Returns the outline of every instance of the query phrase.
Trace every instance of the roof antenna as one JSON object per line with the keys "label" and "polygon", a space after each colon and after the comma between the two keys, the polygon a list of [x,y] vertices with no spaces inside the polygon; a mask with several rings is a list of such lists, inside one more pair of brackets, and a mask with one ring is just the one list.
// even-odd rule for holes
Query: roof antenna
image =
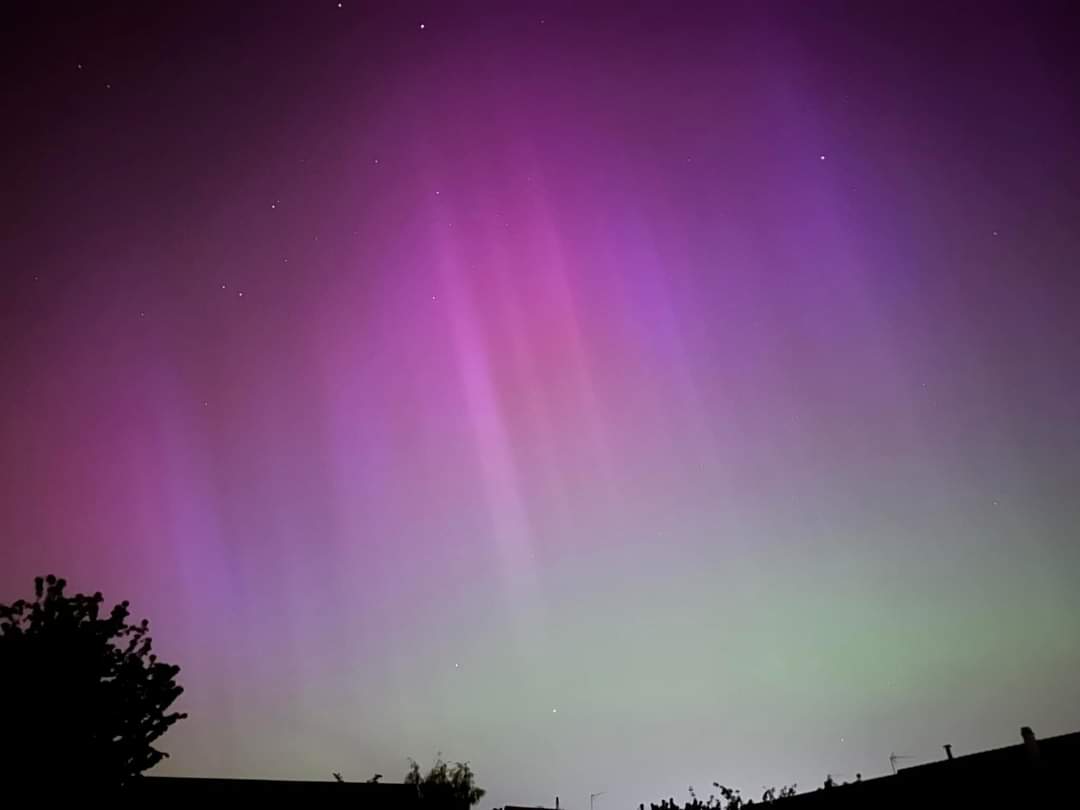
{"label": "roof antenna", "polygon": [[951,744],[945,744],[943,747],[946,753],[948,761],[953,759],[952,746]]}
{"label": "roof antenna", "polygon": [[909,755],[899,755],[895,753],[891,753],[889,757],[890,766],[894,775],[897,775],[896,761],[903,760],[912,759],[916,757]]}

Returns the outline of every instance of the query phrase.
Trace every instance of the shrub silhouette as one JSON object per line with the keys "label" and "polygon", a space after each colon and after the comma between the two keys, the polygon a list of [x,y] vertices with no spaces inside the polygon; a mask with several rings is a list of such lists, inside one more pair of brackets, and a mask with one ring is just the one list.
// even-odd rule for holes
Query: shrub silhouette
{"label": "shrub silhouette", "polygon": [[[651,803],[650,810],[740,810],[744,808],[754,806],[753,800],[744,799],[739,790],[713,782],[713,786],[718,793],[710,794],[705,802],[698,798],[692,786],[689,788],[690,800],[681,806],[677,804],[673,798],[665,799],[658,803]],[[760,802],[764,804],[770,804],[781,799],[795,796],[796,785],[792,784],[778,789],[774,787],[766,789],[761,797]],[[644,810],[644,803],[638,809]]]}
{"label": "shrub silhouette", "polygon": [[468,763],[458,762],[451,766],[439,754],[434,765],[426,775],[422,775],[419,764],[414,760],[409,759],[410,767],[404,779],[405,784],[416,785],[422,801],[431,803],[443,807],[454,807],[465,810],[478,802],[487,791],[475,785],[475,775]]}
{"label": "shrub silhouette", "polygon": [[51,575],[34,579],[35,600],[0,604],[0,695],[3,701],[3,732],[0,736],[0,777],[7,788],[18,785],[65,792],[95,793],[118,789],[168,755],[151,744],[186,714],[165,712],[183,690],[174,680],[180,668],[159,661],[152,652],[148,621],[129,625],[128,601],[115,605],[106,617],[101,617],[102,594],[65,596],[66,581]]}

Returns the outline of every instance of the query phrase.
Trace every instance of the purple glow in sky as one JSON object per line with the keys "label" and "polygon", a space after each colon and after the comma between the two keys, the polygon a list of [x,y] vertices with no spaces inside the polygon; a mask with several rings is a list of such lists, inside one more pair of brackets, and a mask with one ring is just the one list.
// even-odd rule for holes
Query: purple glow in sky
{"label": "purple glow in sky", "polygon": [[599,790],[603,809],[629,808],[717,780],[743,787],[887,773],[893,750],[924,758],[1012,743],[1021,724],[1044,736],[1080,728],[1080,274],[1080,88],[1069,7],[891,3],[381,4],[331,3],[48,5],[12,13],[5,53],[0,342],[0,602],[28,595],[34,575],[54,572],[150,619],[157,650],[182,666],[184,720],[162,739],[167,774],[329,779],[404,775],[407,757],[469,759],[489,793],[480,806],[550,804],[582,810]]}

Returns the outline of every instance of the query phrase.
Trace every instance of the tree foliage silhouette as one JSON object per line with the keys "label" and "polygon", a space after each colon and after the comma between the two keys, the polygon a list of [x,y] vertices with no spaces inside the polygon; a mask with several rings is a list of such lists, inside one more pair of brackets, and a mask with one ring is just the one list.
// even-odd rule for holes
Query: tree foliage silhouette
{"label": "tree foliage silhouette", "polygon": [[151,744],[187,714],[165,712],[184,690],[174,681],[180,667],[160,662],[152,652],[148,621],[128,624],[129,602],[121,602],[105,617],[100,616],[103,594],[69,596],[64,594],[65,580],[52,576],[35,578],[35,599],[0,606],[0,697],[3,701],[3,732],[0,736],[0,778],[6,783],[57,787],[59,777],[71,790],[107,790],[118,789],[168,755]]}
{"label": "tree foliage silhouette", "polygon": [[434,765],[426,775],[422,774],[419,764],[410,758],[410,767],[404,779],[405,784],[416,785],[422,801],[433,803],[441,807],[469,808],[480,800],[486,791],[475,784],[475,775],[468,763],[459,762],[451,765],[445,761],[440,752]]}
{"label": "tree foliage silhouette", "polygon": [[[745,799],[739,790],[721,784],[713,781],[713,786],[717,792],[709,795],[707,801],[699,799],[693,787],[689,787],[690,800],[679,806],[672,797],[657,803],[651,803],[650,810],[740,810],[744,808],[756,806],[753,800]],[[794,796],[796,792],[796,784],[778,788],[773,787],[765,789],[759,801],[763,804],[770,804],[778,800]],[[638,810],[644,810],[643,803]]]}

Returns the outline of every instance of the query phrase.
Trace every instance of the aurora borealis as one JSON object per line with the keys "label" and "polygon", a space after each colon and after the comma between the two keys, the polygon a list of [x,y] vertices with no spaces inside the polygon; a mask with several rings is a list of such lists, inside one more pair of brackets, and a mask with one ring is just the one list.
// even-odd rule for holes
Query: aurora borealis
{"label": "aurora borealis", "polygon": [[53,4],[12,13],[5,51],[0,377],[0,602],[28,595],[33,576],[50,572],[150,619],[156,650],[182,666],[184,720],[162,739],[164,774],[325,779],[403,776],[407,758],[469,760],[489,793],[479,807],[545,804],[625,810],[719,780],[756,796],[761,785],[885,774],[892,751],[925,760],[1017,742],[1021,724],[1044,736],[1080,728],[1080,125],[1075,23],[1064,4],[766,3],[336,3]]}

